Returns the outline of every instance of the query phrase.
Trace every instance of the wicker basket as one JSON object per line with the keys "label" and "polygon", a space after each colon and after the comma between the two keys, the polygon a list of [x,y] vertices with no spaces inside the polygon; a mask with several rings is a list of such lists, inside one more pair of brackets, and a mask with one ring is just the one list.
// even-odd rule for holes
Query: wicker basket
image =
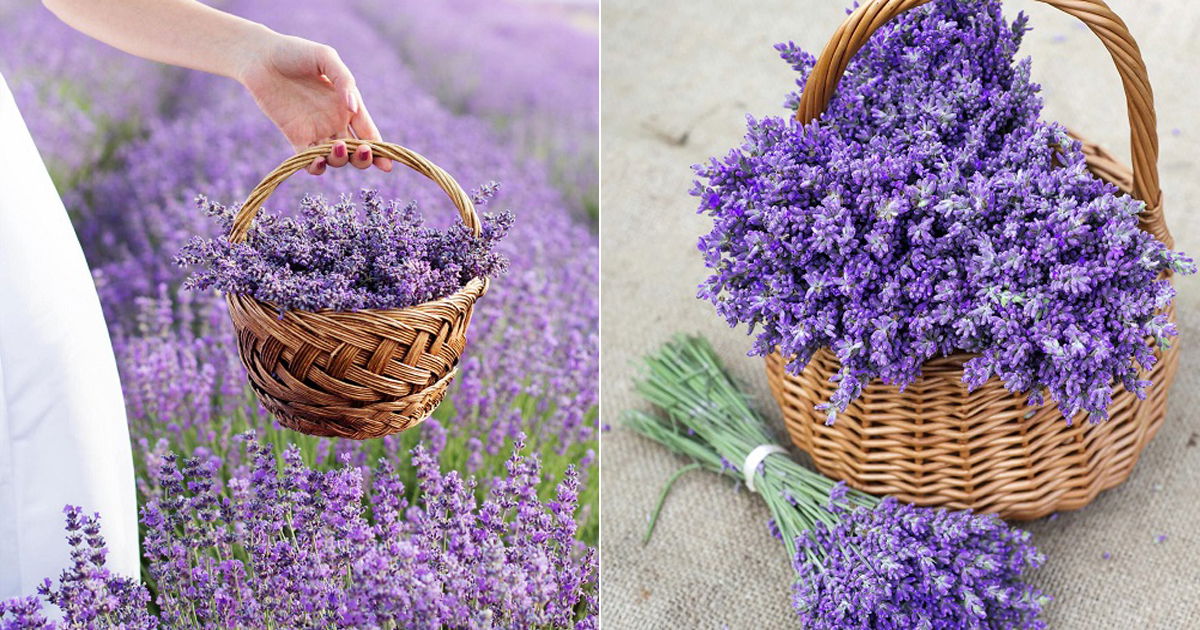
{"label": "wicker basket", "polygon": [[[875,380],[831,427],[813,405],[830,397],[836,386],[828,380],[839,370],[839,362],[828,349],[820,350],[798,376],[785,372],[786,361],[776,353],[766,359],[768,379],[793,442],[812,457],[819,470],[864,491],[895,496],[912,503],[999,513],[1006,518],[1024,520],[1085,506],[1101,492],[1127,479],[1140,453],[1164,420],[1167,396],[1178,362],[1177,345],[1159,354],[1159,363],[1139,377],[1154,381],[1144,401],[1119,386],[1115,389],[1108,422],[1097,425],[1078,418],[1069,426],[1054,404],[1030,409],[1022,395],[1010,393],[996,377],[970,394],[962,383],[963,363],[971,356],[963,354],[931,360],[923,366],[921,377],[904,391]],[[1125,90],[1132,130],[1133,172],[1096,146],[1084,143],[1091,172],[1147,203],[1140,226],[1170,246],[1172,241],[1163,218],[1157,172],[1158,146],[1152,93],[1140,52],[1126,26],[1102,0],[1040,0],[1080,19],[1103,41],[1117,65]],[[873,0],[854,10],[824,49],[806,85],[796,115],[804,124],[818,117],[826,107],[848,63],[876,29],[903,12],[930,0]]]}
{"label": "wicker basket", "polygon": [[[449,297],[402,309],[353,311],[286,311],[281,319],[275,306],[246,295],[230,294],[226,299],[237,334],[240,354],[253,388],[263,405],[285,426],[306,434],[361,439],[380,437],[413,427],[428,417],[441,402],[455,374],[476,300],[485,293],[489,285],[487,278],[475,278]],[[425,158],[399,145],[346,139],[350,152],[362,144],[370,145],[374,155],[385,157],[411,168],[437,183],[454,203],[464,224],[479,234],[481,227],[471,199],[452,177]],[[261,205],[285,179],[330,151],[332,142],[309,149],[287,160],[259,183],[235,217],[228,241],[243,242]]]}

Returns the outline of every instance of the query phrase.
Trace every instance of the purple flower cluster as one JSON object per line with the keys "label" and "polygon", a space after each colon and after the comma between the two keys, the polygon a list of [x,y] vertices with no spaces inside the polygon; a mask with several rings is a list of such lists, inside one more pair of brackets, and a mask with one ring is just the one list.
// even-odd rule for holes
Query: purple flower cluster
{"label": "purple flower cluster", "polygon": [[799,576],[794,588],[794,604],[806,628],[846,630],[998,628],[1045,628],[1045,623],[1037,619],[1047,598],[1036,588],[1020,580],[1024,571],[1040,566],[1045,558],[1032,546],[1028,532],[1011,528],[994,515],[976,515],[969,512],[917,507],[886,498],[874,508],[839,509],[840,520],[833,526],[819,521],[810,531],[796,538],[799,551],[794,563]]}
{"label": "purple flower cluster", "polygon": [[220,481],[221,459],[200,453],[181,462],[168,454],[152,477],[162,492],[143,507],[144,551],[154,583],[173,585],[170,590],[160,590],[156,601],[163,623],[171,627],[256,627],[266,619],[281,627],[394,627],[417,628],[466,627],[570,627],[595,615],[596,553],[575,540],[578,475],[569,469],[552,500],[540,501],[535,487],[541,476],[537,457],[521,455],[519,442],[507,462],[509,478],[495,480],[481,499],[475,479],[439,470],[436,453],[420,445],[410,458],[419,483],[414,502],[388,460],[381,459],[368,480],[362,468],[347,465],[323,472],[304,465],[299,448],[290,446],[278,457],[271,449],[245,438],[242,469],[227,483]]}
{"label": "purple flower cluster", "polygon": [[[337,204],[329,204],[320,196],[306,197],[301,204],[299,217],[285,217],[261,210],[243,243],[231,244],[227,239],[194,237],[175,258],[178,265],[197,268],[183,287],[200,292],[214,288],[226,293],[245,294],[273,304],[281,310],[344,310],[404,308],[450,295],[474,278],[495,277],[507,271],[508,259],[493,250],[496,243],[507,235],[514,216],[509,212],[482,216],[483,232],[478,237],[460,222],[443,231],[426,226],[414,203],[402,205],[394,201],[385,204],[376,191],[361,192],[362,210],[346,195]],[[217,218],[223,232],[230,230],[238,209],[200,198],[197,202],[207,215]],[[490,185],[474,197],[482,205],[496,190]]]}
{"label": "purple flower cluster", "polygon": [[[522,455],[519,441],[506,463],[506,477],[495,479],[484,493],[473,478],[439,470],[436,452],[419,445],[410,457],[419,483],[414,501],[388,459],[382,459],[367,479],[362,468],[346,465],[325,472],[306,466],[296,445],[277,455],[251,436],[239,436],[241,465],[228,482],[222,482],[222,459],[202,449],[182,462],[172,453],[159,458],[149,477],[157,492],[142,508],[143,544],[149,577],[158,587],[154,614],[149,613],[150,592],[131,579],[111,576],[104,567],[105,552],[96,517],[82,518],[79,508],[68,508],[68,537],[75,562],[53,589],[48,579],[41,598],[62,609],[65,627],[174,628],[247,627],[402,628],[595,628],[598,565],[595,550],[575,540],[580,478],[569,468],[550,499],[539,499],[540,463],[536,456]],[[58,628],[42,614],[43,602],[34,596],[0,602],[0,629]]]}
{"label": "purple flower cluster", "polygon": [[231,323],[224,305],[210,296],[183,291],[173,301],[166,286],[160,286],[158,298],[143,297],[136,300],[137,313],[134,326],[117,328],[112,338],[121,377],[130,429],[140,451],[134,460],[139,463],[160,439],[167,440],[178,449],[187,453],[200,444],[215,450],[226,450],[233,435],[246,428],[271,426],[268,416],[248,389],[245,371],[241,364]]}
{"label": "purple flower cluster", "polygon": [[[826,404],[832,423],[874,378],[903,387],[915,381],[925,360],[962,351],[979,355],[967,362],[964,380],[972,389],[997,376],[1011,391],[1028,393],[1030,405],[1041,405],[1047,390],[1069,422],[1081,410],[1095,419],[1106,418],[1115,382],[1142,396],[1149,383],[1138,378],[1138,369],[1156,361],[1146,338],[1165,346],[1176,329],[1160,312],[1175,295],[1163,272],[1193,273],[1193,262],[1137,228],[1144,205],[1089,174],[1081,148],[1060,125],[1039,121],[1042,102],[1029,78],[1029,60],[1013,61],[1027,21],[1005,22],[998,0],[943,0],[906,14],[876,33],[851,64],[824,116],[804,126],[790,118],[751,119],[744,144],[723,159],[696,166],[700,212],[713,217],[714,229],[699,242],[712,273],[699,291],[732,326],[743,322],[758,332],[752,354],[778,352],[793,358],[789,370],[802,370],[817,349],[829,346],[841,362],[837,391]],[[806,81],[815,59],[789,43],[778,48]]]}
{"label": "purple flower cluster", "polygon": [[[78,506],[65,507],[67,540],[71,548],[72,565],[64,570],[56,587],[48,578],[39,589],[39,595],[0,601],[0,630],[53,630],[59,628],[120,628],[124,630],[136,630],[158,628],[158,619],[147,611],[151,596],[144,586],[130,578],[111,574],[105,566],[107,551],[100,529],[100,515],[86,516]],[[62,622],[51,621],[43,612],[44,602],[57,606]]]}

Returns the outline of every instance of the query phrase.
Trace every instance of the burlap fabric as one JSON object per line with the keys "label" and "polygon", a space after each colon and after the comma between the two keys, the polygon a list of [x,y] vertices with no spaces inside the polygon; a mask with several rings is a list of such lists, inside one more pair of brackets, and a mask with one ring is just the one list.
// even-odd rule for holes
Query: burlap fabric
{"label": "burlap fabric", "polygon": [[[662,483],[684,461],[618,426],[620,412],[638,404],[629,384],[635,362],[677,330],[706,334],[775,422],[779,414],[768,392],[761,359],[744,357],[749,341],[743,332],[728,329],[708,304],[695,300],[695,287],[706,274],[694,244],[709,222],[694,213],[689,165],[724,152],[741,140],[745,114],[783,114],[781,100],[796,76],[773,52],[773,43],[790,40],[817,52],[843,18],[846,3],[835,0],[760,0],[752,3],[709,0],[603,1],[603,165],[603,421],[613,427],[603,438],[602,495],[602,624],[606,630],[638,628],[784,628],[798,625],[790,609],[791,568],[780,543],[767,534],[768,512],[758,499],[726,479],[699,470],[683,477],[666,503],[654,538],[646,547],[639,542]],[[1049,560],[1033,579],[1056,599],[1046,615],[1052,629],[1200,628],[1200,311],[1200,286],[1193,277],[1178,282],[1182,358],[1167,420],[1126,484],[1103,494],[1086,509],[1027,524]],[[1200,5],[1162,0],[1110,0],[1141,44],[1156,91],[1162,148],[1161,173],[1168,219],[1180,248],[1200,255],[1200,224],[1193,218],[1200,203],[1200,126],[1195,109],[1200,100]],[[1094,36],[1054,9],[1023,0],[1010,0],[1008,12],[1030,12],[1034,28],[1022,52],[1033,56],[1035,78],[1043,84],[1048,114],[1128,160],[1128,130],[1120,86],[1111,60]]]}

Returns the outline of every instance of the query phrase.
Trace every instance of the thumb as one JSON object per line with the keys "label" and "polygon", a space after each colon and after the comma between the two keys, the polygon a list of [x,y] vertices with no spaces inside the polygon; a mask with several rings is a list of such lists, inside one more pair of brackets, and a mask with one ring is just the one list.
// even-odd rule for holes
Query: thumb
{"label": "thumb", "polygon": [[334,48],[322,45],[317,64],[320,73],[327,78],[338,93],[351,116],[358,113],[360,106],[358,100],[355,79]]}

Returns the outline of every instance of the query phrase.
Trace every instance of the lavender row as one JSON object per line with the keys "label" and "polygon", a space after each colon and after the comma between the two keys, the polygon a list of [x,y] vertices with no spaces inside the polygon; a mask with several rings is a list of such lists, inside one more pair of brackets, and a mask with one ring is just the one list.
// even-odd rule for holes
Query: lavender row
{"label": "lavender row", "polygon": [[[0,602],[0,628],[19,630],[73,628],[329,627],[334,628],[596,628],[598,564],[595,551],[576,541],[574,513],[581,493],[578,472],[569,468],[549,499],[539,499],[540,462],[517,444],[505,463],[507,475],[479,497],[475,479],[439,469],[436,447],[414,448],[410,461],[416,470],[418,500],[409,501],[407,489],[387,459],[380,460],[370,474],[346,463],[329,470],[315,470],[304,463],[300,449],[291,445],[279,455],[249,435],[238,436],[233,447],[244,464],[223,479],[223,461],[208,452],[181,459],[171,453],[153,458],[146,479],[159,490],[142,506],[143,550],[150,587],[107,571],[98,515],[88,516],[75,505],[65,508],[73,564],[35,595]],[[52,615],[46,602],[59,608]]]}
{"label": "lavender row", "polygon": [[42,157],[60,189],[69,189],[88,177],[95,167],[106,163],[114,149],[138,134],[141,120],[153,117],[168,105],[172,85],[181,73],[130,56],[88,38],[69,28],[38,3],[14,3],[0,10],[0,41],[4,42],[6,51],[20,51],[0,57],[0,69],[37,144]]}
{"label": "lavender row", "polygon": [[[567,200],[594,217],[598,209],[599,60],[597,35],[586,24],[597,16],[598,5],[581,4],[552,13],[547,5],[513,1],[461,0],[383,4],[369,0],[360,0],[354,5],[412,66],[423,70],[415,77],[425,89],[436,96],[448,110],[489,120],[504,137],[549,166],[554,183],[567,193]],[[564,14],[569,12],[582,25],[564,28]]]}

